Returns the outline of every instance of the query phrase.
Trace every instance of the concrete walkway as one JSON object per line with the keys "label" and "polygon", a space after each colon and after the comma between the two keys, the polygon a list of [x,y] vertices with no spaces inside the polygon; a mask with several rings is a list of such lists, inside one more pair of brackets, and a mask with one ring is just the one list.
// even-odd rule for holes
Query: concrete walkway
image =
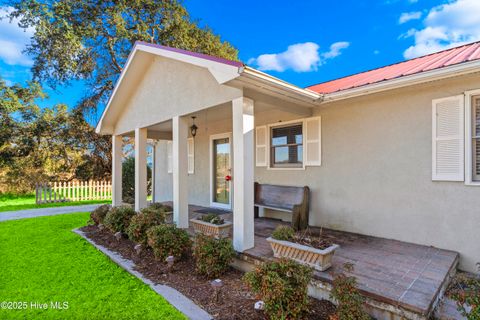
{"label": "concrete walkway", "polygon": [[48,216],[64,214],[79,212],[87,212],[92,211],[96,208],[102,204],[91,204],[89,205],[67,206],[62,207],[58,207],[44,208],[23,210],[13,211],[0,212],[0,221],[16,220],[21,219],[39,217],[44,216]]}

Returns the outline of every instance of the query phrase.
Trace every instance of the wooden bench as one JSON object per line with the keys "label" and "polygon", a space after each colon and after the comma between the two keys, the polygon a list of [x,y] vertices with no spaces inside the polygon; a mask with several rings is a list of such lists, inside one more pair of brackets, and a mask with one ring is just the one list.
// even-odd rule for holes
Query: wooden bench
{"label": "wooden bench", "polygon": [[285,212],[292,213],[292,227],[296,230],[304,229],[308,226],[309,212],[309,189],[307,186],[301,187],[264,184],[255,183],[254,192],[255,217],[258,217],[258,208],[265,208]]}

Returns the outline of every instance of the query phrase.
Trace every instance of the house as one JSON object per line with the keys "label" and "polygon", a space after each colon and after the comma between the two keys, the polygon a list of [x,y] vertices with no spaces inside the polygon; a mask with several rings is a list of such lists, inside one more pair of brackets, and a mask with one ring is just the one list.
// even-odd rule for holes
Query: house
{"label": "house", "polygon": [[[311,194],[309,221],[311,225],[433,246],[460,252],[460,269],[475,271],[480,258],[480,42],[470,44],[305,88],[301,88],[251,68],[243,63],[137,41],[132,51],[97,127],[97,133],[112,135],[113,151],[113,205],[121,205],[121,170],[122,136],[135,137],[135,209],[147,206],[146,157],[147,140],[154,142],[154,201],[174,201],[174,221],[181,227],[188,227],[188,203],[233,210],[233,239],[235,250],[242,252],[254,246],[254,182],[283,185],[309,186]],[[291,220],[288,214],[265,209],[261,215]],[[191,127],[194,123],[197,129],[193,138]]]}

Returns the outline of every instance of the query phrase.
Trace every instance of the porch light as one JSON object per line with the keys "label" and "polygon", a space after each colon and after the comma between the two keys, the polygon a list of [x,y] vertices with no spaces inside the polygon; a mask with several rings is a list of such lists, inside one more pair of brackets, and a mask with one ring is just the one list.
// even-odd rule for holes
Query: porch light
{"label": "porch light", "polygon": [[198,127],[195,124],[195,122],[196,116],[192,116],[191,119],[192,117],[192,126],[190,126],[190,132],[193,138],[194,136],[195,138],[197,131]]}

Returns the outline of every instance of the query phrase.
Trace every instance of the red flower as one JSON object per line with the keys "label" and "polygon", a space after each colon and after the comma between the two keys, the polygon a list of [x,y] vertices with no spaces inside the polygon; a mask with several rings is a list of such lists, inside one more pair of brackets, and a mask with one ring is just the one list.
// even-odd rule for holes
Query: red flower
{"label": "red flower", "polygon": [[226,181],[231,181],[232,179],[233,178],[229,175],[225,176],[225,178]]}

